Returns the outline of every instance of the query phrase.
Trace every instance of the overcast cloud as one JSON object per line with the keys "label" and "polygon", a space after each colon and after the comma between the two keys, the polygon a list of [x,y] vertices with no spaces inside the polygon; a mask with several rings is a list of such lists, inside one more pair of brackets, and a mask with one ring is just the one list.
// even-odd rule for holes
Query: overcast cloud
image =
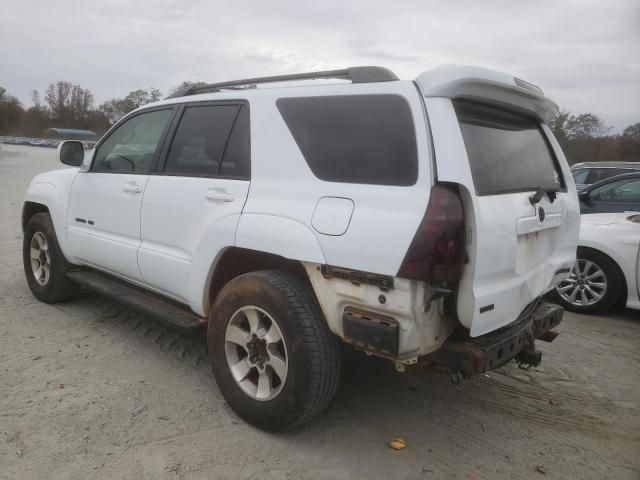
{"label": "overcast cloud", "polygon": [[422,71],[446,63],[470,64],[503,70],[537,84],[562,107],[576,113],[589,112],[598,114],[617,131],[640,120],[640,0],[510,1],[343,1],[266,1],[124,0],[100,2],[3,0],[0,10],[0,85],[29,106],[31,89],[43,90],[54,80],[69,80],[93,91],[97,104],[113,97],[122,97],[132,90],[152,86],[166,92],[184,80],[219,81],[229,79],[359,65],[385,65],[403,78],[413,79]]}

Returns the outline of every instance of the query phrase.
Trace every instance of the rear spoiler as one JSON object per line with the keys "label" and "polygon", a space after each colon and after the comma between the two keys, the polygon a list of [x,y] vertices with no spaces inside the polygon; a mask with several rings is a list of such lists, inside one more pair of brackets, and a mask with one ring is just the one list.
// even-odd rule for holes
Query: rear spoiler
{"label": "rear spoiler", "polygon": [[526,81],[502,72],[476,67],[453,65],[446,65],[422,73],[417,77],[416,81],[424,97],[443,97],[453,99],[462,98],[500,106],[505,106],[534,116],[543,122],[548,122],[558,111],[558,105],[544,96],[543,91],[537,86]]}

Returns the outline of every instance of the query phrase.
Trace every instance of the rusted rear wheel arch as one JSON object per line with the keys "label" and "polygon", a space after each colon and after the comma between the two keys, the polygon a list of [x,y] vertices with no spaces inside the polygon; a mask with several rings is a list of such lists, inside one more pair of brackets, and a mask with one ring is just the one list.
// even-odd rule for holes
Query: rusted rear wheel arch
{"label": "rusted rear wheel arch", "polygon": [[278,270],[290,273],[301,280],[306,285],[313,290],[307,274],[304,267],[300,261],[288,259],[279,255],[236,247],[229,247],[223,252],[221,257],[216,263],[214,267],[208,289],[208,311],[205,313],[208,315],[217,296],[221,289],[230,281],[238,276],[246,273],[264,270]]}

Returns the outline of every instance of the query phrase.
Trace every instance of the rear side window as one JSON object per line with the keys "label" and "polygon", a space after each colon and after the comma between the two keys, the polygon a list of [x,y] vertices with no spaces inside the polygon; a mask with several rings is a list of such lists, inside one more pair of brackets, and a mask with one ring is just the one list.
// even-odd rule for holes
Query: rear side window
{"label": "rear side window", "polygon": [[202,105],[202,106],[186,106],[174,135],[165,166],[165,173],[179,175],[243,177],[248,175],[249,151],[248,116],[245,107],[234,105]]}
{"label": "rear side window", "polygon": [[590,173],[589,180],[590,183],[595,183],[602,180],[610,178],[614,176],[626,173],[630,173],[631,170],[619,168],[604,167],[602,168],[594,168],[590,169]]}
{"label": "rear side window", "polygon": [[305,159],[315,176],[324,181],[366,184],[408,186],[416,183],[418,172],[417,151],[414,125],[409,105],[403,97],[396,95],[353,95],[347,96],[285,98],[277,100],[277,106]]}
{"label": "rear side window", "polygon": [[564,188],[557,162],[538,122],[528,117],[487,106],[465,101],[455,101],[454,105],[461,129],[473,177],[477,195],[485,195],[534,190],[540,187],[556,191]]}
{"label": "rear side window", "polygon": [[221,166],[218,174],[223,177],[246,178],[250,178],[250,129],[249,110],[247,106],[242,106],[237,117],[230,137],[227,146]]}

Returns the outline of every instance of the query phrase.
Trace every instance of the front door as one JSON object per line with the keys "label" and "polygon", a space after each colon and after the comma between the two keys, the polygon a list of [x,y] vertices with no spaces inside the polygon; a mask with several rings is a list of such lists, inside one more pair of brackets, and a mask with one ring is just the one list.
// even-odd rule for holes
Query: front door
{"label": "front door", "polygon": [[105,137],[96,148],[90,170],[77,175],[72,187],[67,218],[68,236],[73,257],[86,264],[132,280],[141,280],[136,253],[140,243],[140,214],[142,198],[149,179],[149,173],[156,159],[163,136],[173,112],[171,107],[137,113],[125,120]]}

